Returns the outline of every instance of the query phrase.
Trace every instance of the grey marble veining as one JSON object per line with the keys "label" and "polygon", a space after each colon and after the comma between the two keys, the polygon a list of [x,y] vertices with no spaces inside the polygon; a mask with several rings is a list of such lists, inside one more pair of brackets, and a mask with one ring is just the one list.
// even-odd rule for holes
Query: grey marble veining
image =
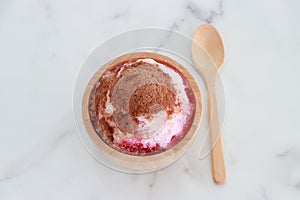
{"label": "grey marble veining", "polygon": [[224,15],[223,14],[223,1],[221,0],[218,3],[218,7],[217,9],[209,10],[208,14],[206,15],[202,14],[205,12],[202,10],[196,5],[192,2],[189,2],[186,8],[192,16],[198,19],[207,23],[212,23],[215,18],[215,17]]}

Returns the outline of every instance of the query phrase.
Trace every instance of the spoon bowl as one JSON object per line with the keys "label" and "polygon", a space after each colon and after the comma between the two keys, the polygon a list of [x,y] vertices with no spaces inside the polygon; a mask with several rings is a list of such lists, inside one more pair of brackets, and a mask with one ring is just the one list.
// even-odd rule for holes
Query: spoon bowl
{"label": "spoon bowl", "polygon": [[224,47],[221,36],[218,32],[212,25],[208,24],[204,24],[197,28],[196,30],[193,38],[194,42],[201,46],[206,50],[208,54],[215,63],[219,70],[224,62]]}

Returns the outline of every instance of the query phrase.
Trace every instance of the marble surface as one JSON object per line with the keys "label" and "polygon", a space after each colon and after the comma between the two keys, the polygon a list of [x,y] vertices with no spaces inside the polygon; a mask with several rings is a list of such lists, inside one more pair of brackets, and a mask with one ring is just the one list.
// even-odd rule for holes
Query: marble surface
{"label": "marble surface", "polygon": [[[299,123],[300,101],[299,56],[300,50],[299,1],[294,0],[280,1],[263,0],[243,1],[232,0],[212,1],[169,1],[131,1],[101,1],[89,0],[85,1],[15,0],[0,0],[0,157],[0,200],[25,199],[118,199],[122,198],[131,199],[257,199],[269,200],[284,199],[295,200],[300,198],[300,144]],[[144,27],[159,27],[175,29],[191,37],[196,26],[206,22],[214,24],[222,34],[226,49],[226,61],[221,72],[226,92],[226,120],[223,136],[228,175],[228,180],[225,185],[219,186],[214,184],[211,177],[210,156],[193,163],[185,156],[173,165],[158,172],[140,175],[126,174],[114,171],[101,165],[88,154],[79,142],[72,117],[72,93],[77,74],[82,64],[92,50],[111,36],[127,30]]]}

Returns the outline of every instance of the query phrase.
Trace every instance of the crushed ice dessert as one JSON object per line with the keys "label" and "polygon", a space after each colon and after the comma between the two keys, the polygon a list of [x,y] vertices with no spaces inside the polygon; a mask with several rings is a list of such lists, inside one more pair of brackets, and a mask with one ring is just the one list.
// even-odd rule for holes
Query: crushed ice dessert
{"label": "crushed ice dessert", "polygon": [[168,63],[148,58],[137,59],[111,66],[100,76],[93,89],[90,95],[89,102],[89,114],[94,128],[98,136],[109,146],[123,153],[139,156],[144,156],[151,155],[165,151],[172,147],[181,141],[187,133],[192,124],[196,109],[194,93],[188,81],[178,69]]}

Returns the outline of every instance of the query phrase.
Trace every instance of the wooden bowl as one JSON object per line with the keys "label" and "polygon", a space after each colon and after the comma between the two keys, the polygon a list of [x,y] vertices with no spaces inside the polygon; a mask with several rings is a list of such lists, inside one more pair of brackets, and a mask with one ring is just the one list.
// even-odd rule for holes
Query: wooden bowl
{"label": "wooden bowl", "polygon": [[[118,165],[132,170],[143,171],[152,171],[166,166],[172,163],[182,156],[186,150],[190,147],[197,133],[202,115],[202,104],[201,95],[200,91],[196,82],[190,73],[180,64],[174,60],[168,57],[159,54],[146,52],[138,52],[124,55],[112,60],[98,70],[91,79],[86,87],[82,103],[82,111],[84,124],[87,131],[89,135],[92,140],[97,146],[101,152],[107,156],[110,160],[114,162]],[[96,83],[108,67],[117,65],[117,64],[139,59],[143,59],[146,58],[151,58],[159,62],[167,63],[174,67],[183,74],[188,81],[194,93],[196,101],[196,108],[194,117],[192,125],[184,137],[175,145],[163,152],[151,155],[143,156],[130,155],[119,151],[111,147],[102,140],[95,131],[89,115],[89,101],[90,95]]]}

